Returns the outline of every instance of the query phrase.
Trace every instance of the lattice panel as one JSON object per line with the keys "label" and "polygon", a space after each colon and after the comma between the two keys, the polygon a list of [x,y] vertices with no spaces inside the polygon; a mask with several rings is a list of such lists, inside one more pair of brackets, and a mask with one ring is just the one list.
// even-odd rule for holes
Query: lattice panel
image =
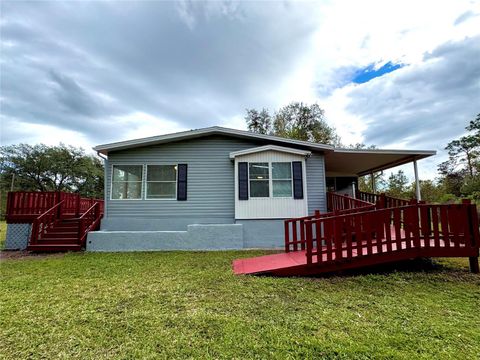
{"label": "lattice panel", "polygon": [[15,250],[19,249],[21,250],[26,249],[29,240],[31,229],[31,224],[27,223],[15,223],[11,224],[8,224],[7,227],[6,239],[5,248],[11,250]]}

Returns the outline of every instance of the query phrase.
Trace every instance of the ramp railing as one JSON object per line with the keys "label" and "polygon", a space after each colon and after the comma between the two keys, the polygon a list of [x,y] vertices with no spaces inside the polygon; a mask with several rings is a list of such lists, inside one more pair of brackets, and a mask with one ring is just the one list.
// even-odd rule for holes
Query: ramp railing
{"label": "ramp railing", "polygon": [[390,260],[407,256],[411,257],[424,256],[453,256],[470,257],[470,264],[473,272],[478,272],[478,259],[480,242],[477,210],[475,205],[470,204],[468,200],[461,204],[447,205],[416,204],[394,208],[378,209],[347,214],[314,218],[304,220],[305,245],[307,264],[311,265],[332,262],[348,261],[355,259],[371,260],[372,264],[378,261],[378,257]]}

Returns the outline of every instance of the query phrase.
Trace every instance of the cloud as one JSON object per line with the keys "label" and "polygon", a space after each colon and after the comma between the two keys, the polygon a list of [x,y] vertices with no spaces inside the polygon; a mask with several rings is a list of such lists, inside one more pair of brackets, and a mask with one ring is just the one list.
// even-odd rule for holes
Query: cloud
{"label": "cloud", "polygon": [[473,11],[469,10],[463,13],[455,19],[454,24],[454,25],[458,25],[478,15],[479,14],[475,14]]}
{"label": "cloud", "polygon": [[[317,102],[325,108],[328,121],[338,129],[344,143],[367,142],[389,147],[439,148],[453,136],[461,133],[472,112],[472,95],[476,90],[477,68],[473,60],[478,57],[475,41],[480,31],[473,20],[480,11],[480,5],[464,0],[443,3],[407,0],[391,11],[384,1],[284,2],[187,1],[173,2],[16,2],[2,1],[0,79],[0,119],[2,123],[1,143],[66,140],[85,145],[214,125],[225,125],[245,129],[243,118],[246,108],[267,108],[274,110],[292,101]],[[405,66],[361,84],[352,84],[355,71],[376,63],[377,68],[389,62]]]}
{"label": "cloud", "polygon": [[[436,149],[440,155],[424,161],[428,177],[434,177],[436,173],[436,165],[447,157],[444,148],[448,142],[462,135],[465,131],[466,124],[479,112],[480,88],[480,63],[476,60],[480,54],[480,35],[457,41],[448,42],[425,54],[421,63],[407,66],[363,84],[348,85],[335,91],[331,98],[331,102],[340,97],[344,98],[341,105],[346,104],[343,110],[351,116],[355,114],[356,121],[362,124],[361,138],[356,141],[381,147],[416,149]],[[411,176],[411,169],[407,166],[407,171]]]}
{"label": "cloud", "polygon": [[6,60],[2,65],[3,115],[25,122],[48,124],[83,132],[95,141],[100,141],[99,133],[108,138],[123,130],[115,126],[116,117],[142,113],[191,128],[213,125],[221,119],[233,118],[244,112],[245,107],[257,107],[275,103],[276,90],[282,86],[283,76],[294,70],[298,52],[307,45],[314,28],[310,20],[298,22],[309,13],[309,8],[262,4],[229,5],[224,3],[115,3],[42,3],[15,6],[9,2],[5,6],[5,21],[2,25],[3,41],[7,44],[5,54]]}
{"label": "cloud", "polygon": [[363,85],[352,87],[349,96],[351,101],[347,108],[351,112],[362,118],[367,127],[363,134],[367,143],[374,143],[380,146],[402,142],[407,147],[416,147],[419,143],[432,148],[442,147],[447,144],[439,144],[437,139],[445,139],[459,135],[464,132],[464,124],[478,112],[478,102],[480,94],[480,63],[474,60],[480,53],[480,36],[444,44],[424,55],[424,63],[405,67],[387,75],[373,80]]}

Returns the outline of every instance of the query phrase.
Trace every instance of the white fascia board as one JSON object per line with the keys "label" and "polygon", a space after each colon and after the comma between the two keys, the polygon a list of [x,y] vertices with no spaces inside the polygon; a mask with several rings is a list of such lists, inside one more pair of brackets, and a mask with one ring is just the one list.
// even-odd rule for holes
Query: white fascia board
{"label": "white fascia board", "polygon": [[257,147],[238,151],[232,152],[229,155],[230,159],[234,159],[236,157],[249,154],[267,151],[274,151],[287,153],[306,156],[310,156],[311,152],[309,151],[291,148],[278,146],[274,145],[267,145],[265,146]]}
{"label": "white fascia board", "polygon": [[398,155],[408,155],[429,156],[436,155],[437,152],[434,150],[410,150],[388,149],[364,149],[366,150],[360,149],[347,149],[335,148],[333,153],[342,153],[365,154],[375,154]]}
{"label": "white fascia board", "polygon": [[259,134],[247,131],[214,126],[214,127],[205,128],[192,130],[169,134],[117,142],[99,145],[92,149],[107,156],[109,151],[121,150],[138,147],[171,142],[192,138],[219,134],[251,139],[258,139],[302,146],[321,151],[333,151],[334,147],[330,145],[309,142],[300,140],[288,139],[270,135]]}

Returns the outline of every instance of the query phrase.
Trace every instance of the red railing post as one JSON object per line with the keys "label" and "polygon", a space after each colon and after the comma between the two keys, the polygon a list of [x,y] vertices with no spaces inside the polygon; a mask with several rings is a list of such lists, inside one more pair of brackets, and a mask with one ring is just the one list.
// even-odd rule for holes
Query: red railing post
{"label": "red railing post", "polygon": [[[312,264],[312,260],[313,254],[312,256],[313,248],[313,235],[312,237],[313,229],[313,220],[308,220],[304,222],[304,223],[306,227],[305,231],[306,233],[306,253],[307,265],[308,265]],[[318,238],[317,240],[317,254],[319,250],[318,247]],[[317,259],[318,257],[320,255],[317,255]],[[318,227],[318,222],[317,225]]]}
{"label": "red railing post", "polygon": [[[61,202],[62,200],[62,193],[59,191],[56,192],[55,201],[55,205]],[[61,204],[58,208],[57,206],[57,217],[59,220],[62,216],[62,206]]]}
{"label": "red railing post", "polygon": [[305,222],[304,220],[300,220],[299,222],[300,228],[300,246],[301,250],[305,250]]}
{"label": "red railing post", "polygon": [[470,256],[469,261],[470,269],[472,273],[479,273],[480,271],[479,263],[478,259],[479,255],[480,241],[479,226],[477,210],[475,204],[470,204],[465,203],[464,206],[468,206],[468,224],[470,241],[469,242],[470,246],[475,250],[475,256]]}
{"label": "red railing post", "polygon": [[285,252],[289,252],[290,250],[289,230],[289,220],[285,220],[284,223],[284,228]]}
{"label": "red railing post", "polygon": [[79,217],[80,213],[81,198],[79,192],[77,195],[76,193],[75,200],[76,204],[75,205],[75,217]]}

